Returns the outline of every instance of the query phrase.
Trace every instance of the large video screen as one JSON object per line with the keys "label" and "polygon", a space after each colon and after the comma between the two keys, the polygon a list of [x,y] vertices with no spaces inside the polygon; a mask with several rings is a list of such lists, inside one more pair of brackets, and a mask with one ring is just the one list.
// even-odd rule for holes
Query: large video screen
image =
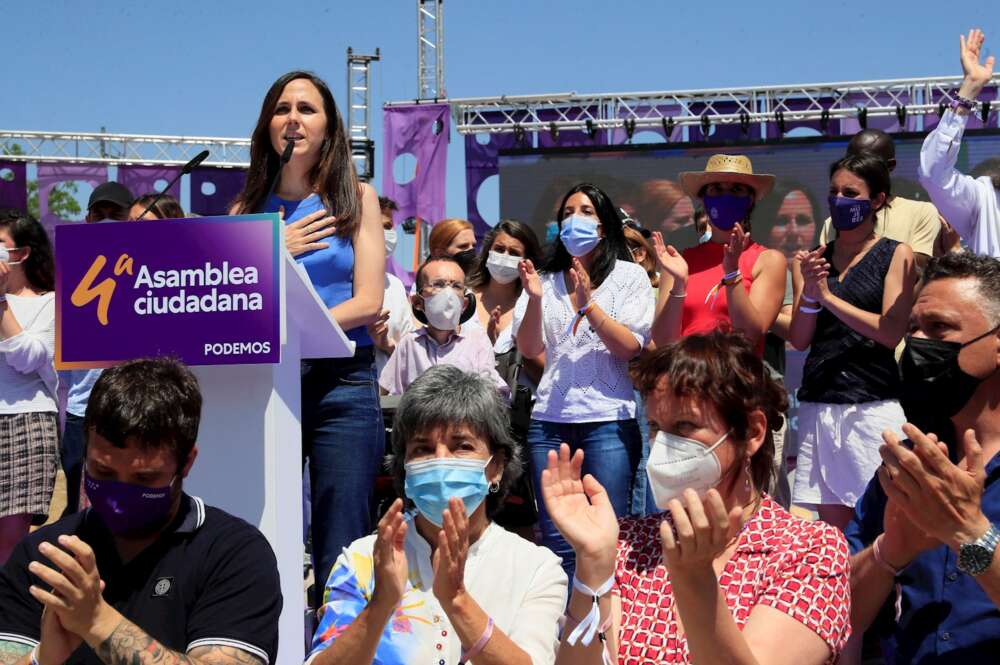
{"label": "large video screen", "polygon": [[[780,249],[791,257],[796,250],[815,246],[823,220],[827,217],[828,166],[844,155],[849,137],[833,139],[801,138],[743,146],[665,145],[629,146],[583,152],[562,150],[502,153],[500,157],[500,216],[530,223],[541,239],[552,236],[557,204],[568,189],[578,182],[591,181],[609,193],[613,201],[648,228],[662,231],[668,241],[682,250],[698,242],[691,218],[697,204],[681,191],[678,174],[683,171],[702,171],[709,156],[720,152],[746,154],[751,158],[755,172],[777,175],[775,191],[758,203],[751,218],[752,236],[763,245]],[[916,178],[923,134],[894,135],[898,165],[893,174],[893,192],[910,199],[929,200]],[[958,159],[958,169],[967,174],[987,159],[1000,157],[1000,133],[969,132]]]}

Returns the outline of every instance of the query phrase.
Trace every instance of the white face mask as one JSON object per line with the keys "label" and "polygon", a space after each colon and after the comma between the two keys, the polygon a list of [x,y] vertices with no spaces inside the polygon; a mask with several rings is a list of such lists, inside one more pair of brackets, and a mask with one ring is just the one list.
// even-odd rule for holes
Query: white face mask
{"label": "white face mask", "polygon": [[423,298],[424,313],[430,326],[440,330],[456,330],[459,326],[465,302],[452,288],[447,287],[432,296]]}
{"label": "white face mask", "polygon": [[705,232],[701,235],[698,241],[699,244],[703,244],[711,240],[712,234],[711,228],[707,228]]}
{"label": "white face mask", "polygon": [[4,245],[0,245],[0,263],[6,263],[9,265],[17,265],[23,262],[21,261],[15,261],[11,260],[11,253],[19,251],[19,248],[9,248]]}
{"label": "white face mask", "polygon": [[702,497],[720,481],[722,475],[720,462],[713,451],[724,442],[730,433],[726,433],[712,445],[708,447],[695,440],[660,431],[655,437],[646,466],[646,472],[657,507],[665,511],[669,500],[680,497],[687,488],[695,490]]}
{"label": "white face mask", "polygon": [[490,251],[488,257],[487,264],[487,268],[492,278],[501,284],[508,284],[519,278],[519,264],[522,259],[519,257]]}
{"label": "white face mask", "polygon": [[384,230],[385,250],[387,256],[392,254],[397,244],[398,239],[396,229],[391,229],[389,230]]}

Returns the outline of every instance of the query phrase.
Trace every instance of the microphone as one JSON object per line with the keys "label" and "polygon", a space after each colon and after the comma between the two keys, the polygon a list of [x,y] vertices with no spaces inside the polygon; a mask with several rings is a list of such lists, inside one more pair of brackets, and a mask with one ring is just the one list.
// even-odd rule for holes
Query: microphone
{"label": "microphone", "polygon": [[280,180],[281,173],[283,168],[291,158],[294,147],[294,140],[287,140],[286,145],[281,154],[279,160],[279,167],[271,182],[268,192],[263,201],[262,206],[266,207],[268,201],[273,194]]}
{"label": "microphone", "polygon": [[141,214],[137,217],[135,221],[141,220],[156,204],[162,197],[183,175],[188,174],[208,158],[210,154],[209,150],[203,150],[181,167],[180,171],[167,185],[162,191],[158,193]]}

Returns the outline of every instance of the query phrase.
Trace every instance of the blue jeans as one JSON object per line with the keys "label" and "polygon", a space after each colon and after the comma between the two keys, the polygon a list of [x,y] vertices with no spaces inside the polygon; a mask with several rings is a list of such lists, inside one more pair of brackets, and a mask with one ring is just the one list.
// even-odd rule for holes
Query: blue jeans
{"label": "blue jeans", "polygon": [[61,464],[66,478],[67,496],[67,504],[63,512],[63,516],[77,512],[79,508],[80,494],[85,447],[84,418],[70,413],[66,413],[63,435],[60,439],[60,454]]}
{"label": "blue jeans", "polygon": [[322,589],[337,557],[346,546],[371,532],[372,526],[370,505],[376,470],[383,460],[385,451],[385,433],[377,390],[372,347],[361,347],[353,358],[303,360],[302,404],[303,454],[308,457],[311,492],[311,523],[313,562],[317,590]]}
{"label": "blue jeans", "polygon": [[617,516],[623,517],[629,514],[633,482],[641,451],[641,435],[636,419],[604,422],[578,423],[559,423],[540,421],[532,419],[528,434],[528,442],[531,454],[534,487],[538,501],[540,530],[543,544],[562,558],[562,566],[571,580],[575,567],[575,554],[551,521],[544,506],[540,482],[542,470],[546,468],[549,450],[557,451],[562,442],[569,444],[572,453],[579,449],[584,451],[583,475],[592,474],[605,489]]}
{"label": "blue jeans", "polygon": [[648,479],[646,473],[646,466],[649,455],[651,442],[649,434],[644,401],[637,389],[635,396],[637,407],[637,420],[641,434],[641,456],[636,470],[631,501],[631,512],[633,516],[641,517],[658,511],[652,492],[648,485]]}

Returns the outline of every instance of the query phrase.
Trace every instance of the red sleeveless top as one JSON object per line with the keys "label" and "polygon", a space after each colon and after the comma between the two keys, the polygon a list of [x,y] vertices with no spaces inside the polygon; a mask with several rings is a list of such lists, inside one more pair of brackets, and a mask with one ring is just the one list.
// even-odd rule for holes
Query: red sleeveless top
{"label": "red sleeveless top", "polygon": [[[686,289],[681,333],[683,336],[711,331],[723,323],[731,323],[728,307],[726,287],[715,289],[724,276],[722,262],[725,245],[709,241],[683,251],[683,256],[688,263],[689,277]],[[748,294],[752,283],[752,272],[757,259],[767,249],[754,241],[740,256],[739,267],[742,277],[742,285]]]}

